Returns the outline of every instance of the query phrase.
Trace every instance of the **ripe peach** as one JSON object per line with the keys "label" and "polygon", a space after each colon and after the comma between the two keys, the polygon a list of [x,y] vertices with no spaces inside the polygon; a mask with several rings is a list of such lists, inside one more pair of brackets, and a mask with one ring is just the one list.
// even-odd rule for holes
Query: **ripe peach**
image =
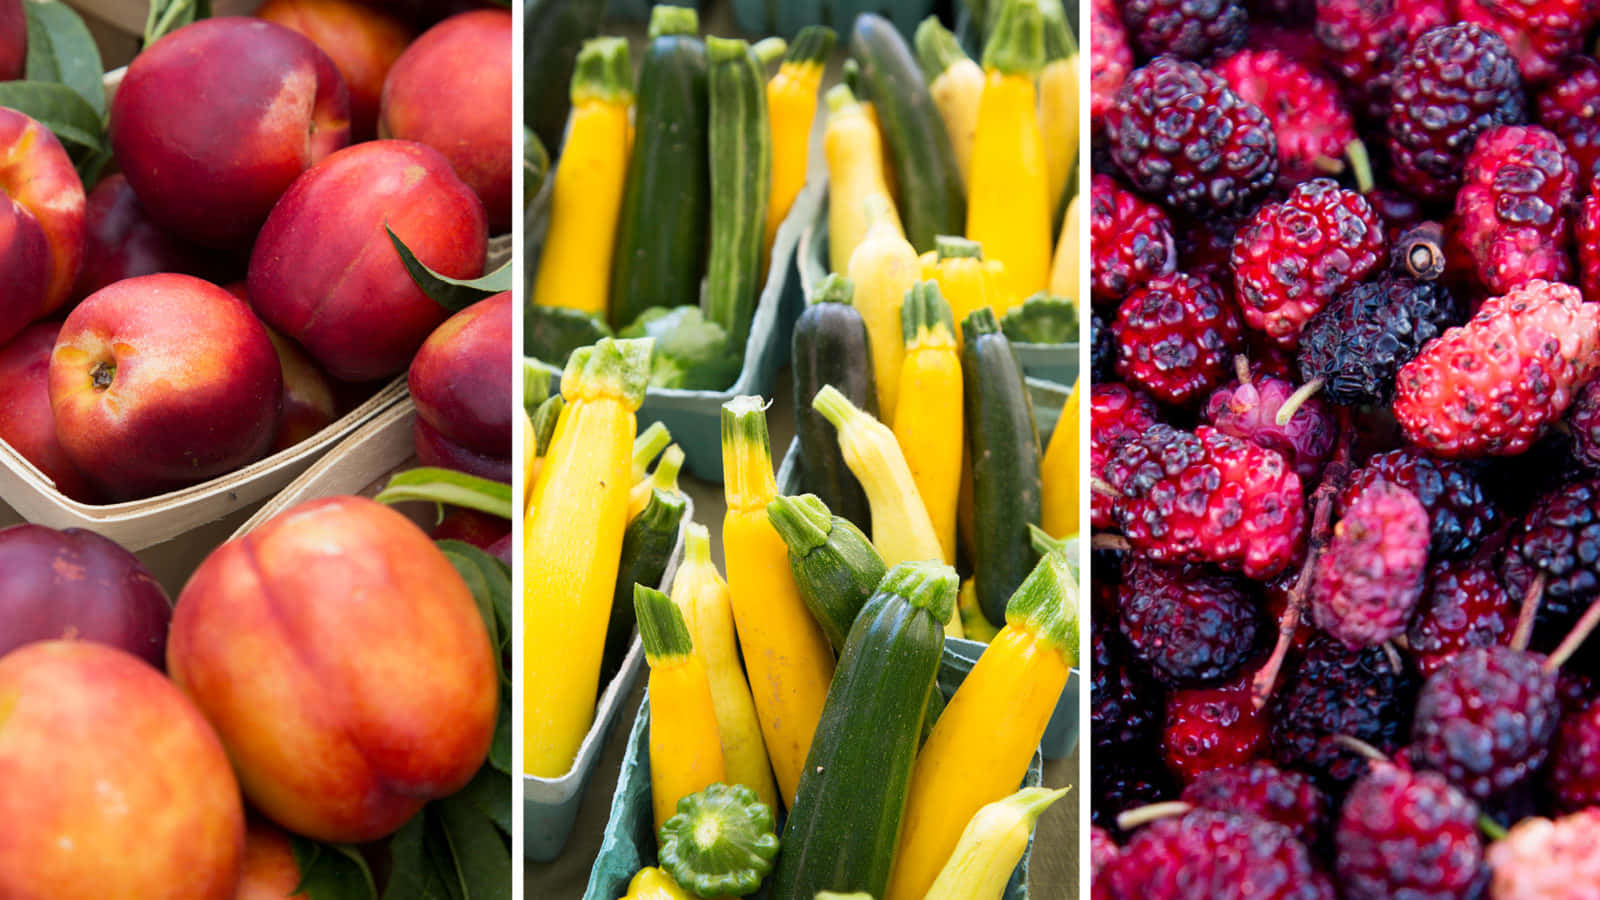
{"label": "ripe peach", "polygon": [[249,18],[226,17],[199,21],[172,32],[141,52],[131,63],[111,105],[110,139],[117,160],[150,217],[184,238],[209,247],[234,247],[249,243],[282,193],[302,172],[348,142],[350,109],[347,90],[332,60],[308,39],[280,25]]}
{"label": "ripe peach", "polygon": [[369,381],[402,372],[428,335],[445,319],[448,313],[414,284],[385,230],[386,223],[424,264],[452,278],[473,278],[481,274],[485,262],[487,230],[480,201],[435,150],[414,142],[376,141],[345,148],[309,170],[288,189],[260,232],[249,266],[248,291],[252,305],[264,321],[304,347],[333,377],[348,381]]}
{"label": "ripe peach", "polygon": [[183,897],[187,900],[235,900],[246,828],[239,789],[218,738],[194,706],[160,672],[123,651],[88,641],[48,641],[31,644],[0,658],[0,784],[0,895],[11,900],[97,900],[110,897]]}
{"label": "ripe peach", "polygon": [[0,529],[0,656],[33,641],[57,638],[75,638],[108,644],[139,656],[157,668],[163,667],[171,604],[164,590],[137,558],[116,543],[93,532],[77,529],[58,531],[31,523]]}
{"label": "ripe peach", "polygon": [[332,59],[344,79],[350,96],[352,140],[357,142],[374,139],[382,88],[387,73],[415,36],[411,28],[389,14],[351,0],[269,0],[255,12],[258,17],[287,27],[309,38]]}
{"label": "ripe peach", "polygon": [[451,540],[460,541],[486,551],[509,533],[511,526],[507,519],[470,509],[459,508],[449,511],[433,529],[431,536],[434,541]]}
{"label": "ripe peach", "polygon": [[253,819],[248,822],[241,879],[236,900],[294,900],[302,875],[287,834],[270,824]]}
{"label": "ripe peach", "polygon": [[88,194],[86,209],[86,234],[84,262],[71,295],[79,300],[115,282],[147,274],[173,272],[205,277],[216,273],[219,267],[216,253],[208,253],[173,234],[152,220],[140,205],[125,176],[114,174],[105,178]]}
{"label": "ripe peach", "polygon": [[49,478],[61,493],[72,499],[87,503],[96,502],[97,496],[89,482],[69,459],[59,443],[48,391],[48,374],[50,361],[61,325],[55,322],[42,322],[30,326],[0,350],[0,397],[7,398],[0,406],[0,438]]}
{"label": "ripe peach", "polygon": [[495,658],[475,601],[453,566],[417,526],[398,513],[369,499],[338,497],[301,504],[211,553],[184,587],[176,606],[167,653],[169,673],[218,730],[251,804],[288,830],[327,842],[365,842],[394,833],[428,801],[457,791],[471,779],[486,757],[495,727],[498,688]]}
{"label": "ripe peach", "polygon": [[0,0],[0,82],[23,78],[26,58],[26,21],[22,0]]}
{"label": "ripe peach", "polygon": [[460,176],[482,198],[492,229],[499,234],[511,224],[512,150],[512,14],[506,10],[483,9],[452,16],[422,34],[394,64],[384,85],[378,128],[379,136],[420,141],[442,152]]}
{"label": "ripe peach", "polygon": [[473,453],[504,462],[508,472],[512,446],[513,402],[512,309],[510,292],[502,292],[460,311],[435,330],[419,350],[409,370],[408,383],[420,420],[445,439]]}
{"label": "ripe peach", "polygon": [[[315,435],[337,418],[337,403],[329,379],[296,344],[270,328],[266,329],[279,361],[283,379],[283,408],[269,454],[291,447]],[[231,294],[248,304],[246,286],[241,282],[224,286]]]}
{"label": "ripe peach", "polygon": [[50,363],[50,395],[59,439],[69,458],[106,497],[122,501],[181,488],[218,476],[260,458],[270,445],[282,407],[282,371],[265,328],[246,305],[221,288],[187,275],[157,274],[121,281],[90,296],[66,318]]}
{"label": "ripe peach", "polygon": [[0,107],[0,285],[0,344],[6,343],[30,323],[48,315],[66,302],[84,257],[86,196],[80,179],[61,143],[47,128],[22,113]]}

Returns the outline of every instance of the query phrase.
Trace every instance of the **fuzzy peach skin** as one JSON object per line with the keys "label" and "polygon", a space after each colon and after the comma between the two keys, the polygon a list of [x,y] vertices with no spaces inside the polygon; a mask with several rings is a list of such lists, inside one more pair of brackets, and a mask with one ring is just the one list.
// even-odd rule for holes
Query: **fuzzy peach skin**
{"label": "fuzzy peach skin", "polygon": [[30,642],[58,638],[73,638],[107,644],[134,654],[158,669],[164,666],[167,631],[171,614],[171,602],[159,583],[134,555],[106,537],[81,529],[56,530],[32,523],[0,529],[0,656]]}
{"label": "fuzzy peach skin", "polygon": [[267,220],[254,247],[247,282],[251,304],[264,321],[301,345],[333,377],[347,381],[369,381],[403,372],[424,340],[449,314],[415,285],[385,230],[385,222],[423,263],[450,278],[476,278],[483,272],[488,234],[481,203],[437,152],[421,144],[402,141],[376,141],[345,148],[308,171],[290,187]]}
{"label": "fuzzy peach skin", "polygon": [[[329,379],[296,344],[269,327],[267,333],[277,354],[283,378],[283,410],[268,454],[274,453],[296,445],[319,432],[337,418],[337,403]],[[235,283],[224,286],[231,294],[248,304],[248,296],[244,283]]]}
{"label": "fuzzy peach skin", "polygon": [[494,653],[474,600],[453,566],[414,523],[385,506],[357,497],[337,497],[301,504],[213,552],[193,575],[178,599],[168,643],[168,671],[219,732],[251,805],[290,831],[330,842],[366,842],[392,834],[430,800],[453,793],[467,783],[485,760],[495,728],[498,687]]}
{"label": "fuzzy peach skin", "polygon": [[379,136],[418,141],[438,149],[483,201],[494,233],[504,232],[511,224],[513,151],[512,78],[512,14],[507,10],[484,9],[455,15],[423,33],[394,64],[384,85],[378,128]]}
{"label": "fuzzy peach skin", "polygon": [[179,489],[230,472],[265,455],[276,430],[282,405],[282,370],[265,328],[246,305],[221,288],[187,275],[157,274],[121,281],[87,298],[66,319],[52,357],[48,384],[58,437],[69,458],[109,500],[127,500]]}
{"label": "fuzzy peach skin", "polygon": [[61,143],[46,127],[20,112],[0,107],[0,345],[12,340],[24,327],[56,310],[67,300],[84,256],[86,196],[80,179]]}
{"label": "fuzzy peach skin", "polygon": [[0,0],[0,81],[16,80],[24,75],[27,42],[25,13],[22,4],[23,0]]}
{"label": "fuzzy peach skin", "polygon": [[97,493],[68,457],[59,443],[49,396],[48,377],[50,361],[61,326],[58,322],[41,322],[30,326],[0,350],[0,398],[0,438],[53,482],[58,491],[71,499],[87,503],[96,502]]}
{"label": "fuzzy peach skin", "polygon": [[152,220],[142,207],[125,177],[119,173],[103,178],[88,195],[86,209],[86,233],[84,261],[71,295],[77,301],[115,282],[142,275],[166,272],[188,274],[206,278],[227,268],[228,260],[183,240]]}
{"label": "fuzzy peach skin", "polygon": [[302,875],[287,834],[274,826],[252,818],[247,825],[243,869],[236,900],[295,900],[294,890],[299,886]]}
{"label": "fuzzy peach skin", "polygon": [[382,87],[389,70],[415,36],[411,28],[390,14],[350,0],[269,0],[256,11],[257,17],[285,26],[310,39],[332,59],[344,79],[350,97],[352,142],[367,141],[375,137]]}
{"label": "fuzzy peach skin", "polygon": [[408,385],[419,416],[443,436],[476,453],[509,461],[512,449],[513,398],[512,311],[511,293],[502,291],[455,314],[432,333],[416,355],[409,370]]}
{"label": "fuzzy peach skin", "polygon": [[349,94],[332,60],[308,39],[282,26],[252,18],[225,17],[198,21],[166,35],[134,58],[110,106],[110,140],[118,163],[150,217],[182,237],[208,247],[239,247],[251,240],[284,190],[305,170],[349,142]]}
{"label": "fuzzy peach skin", "polygon": [[0,785],[0,895],[10,900],[105,900],[109,898],[163,898],[167,900],[235,900],[245,839],[245,821],[239,789],[218,738],[189,700],[155,669],[123,651],[88,641],[52,641],[33,643],[0,658]]}

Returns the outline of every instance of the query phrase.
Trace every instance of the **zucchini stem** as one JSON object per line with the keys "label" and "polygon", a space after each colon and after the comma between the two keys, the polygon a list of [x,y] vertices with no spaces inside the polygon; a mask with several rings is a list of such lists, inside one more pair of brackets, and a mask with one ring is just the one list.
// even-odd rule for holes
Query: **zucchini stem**
{"label": "zucchini stem", "polygon": [[817,548],[825,544],[832,529],[832,515],[820,497],[810,494],[791,497],[778,497],[767,505],[768,518],[795,558],[804,558]]}
{"label": "zucchini stem", "polygon": [[1066,651],[1071,666],[1076,666],[1079,658],[1078,637],[1077,583],[1065,554],[1051,553],[1044,556],[1007,602],[1005,617],[1007,624],[1030,627],[1047,642]]}
{"label": "zucchini stem", "polygon": [[663,36],[687,36],[696,34],[700,28],[697,9],[659,4],[652,7],[647,34],[650,40]]}
{"label": "zucchini stem", "polygon": [[585,41],[578,55],[570,88],[571,103],[575,107],[589,101],[596,101],[622,106],[630,105],[633,100],[633,71],[629,47],[625,37],[600,37]]}
{"label": "zucchini stem", "polygon": [[721,419],[721,439],[724,467],[725,495],[729,508],[739,510],[763,509],[778,493],[771,460],[770,441],[765,414],[765,403],[760,396],[745,395],[734,398],[723,405]]}
{"label": "zucchini stem", "polygon": [[936,15],[929,15],[916,29],[913,40],[917,60],[930,84],[952,66],[964,60],[970,60],[950,31],[943,26]]}
{"label": "zucchini stem", "polygon": [[633,597],[640,635],[648,661],[652,667],[663,661],[690,655],[693,651],[692,639],[680,611],[666,595],[655,589],[635,584]]}
{"label": "zucchini stem", "polygon": [[998,72],[1004,75],[1034,77],[1045,63],[1044,17],[1039,0],[1008,0],[1003,5],[996,25],[985,47],[982,63],[984,70]]}
{"label": "zucchini stem", "polygon": [[785,59],[785,64],[823,64],[835,45],[836,39],[836,32],[827,26],[817,25],[808,25],[800,30],[793,43],[789,45]]}

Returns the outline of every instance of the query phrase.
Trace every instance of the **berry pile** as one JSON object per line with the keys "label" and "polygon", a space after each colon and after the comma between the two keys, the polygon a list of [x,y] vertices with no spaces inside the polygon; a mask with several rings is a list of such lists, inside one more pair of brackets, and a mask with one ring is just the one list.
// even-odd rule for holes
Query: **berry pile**
{"label": "berry pile", "polygon": [[1099,900],[1202,898],[1600,898],[1600,638],[1586,641],[1600,624],[1600,1],[1592,0],[1096,0],[1092,5],[1092,338],[1093,640],[1093,895]]}

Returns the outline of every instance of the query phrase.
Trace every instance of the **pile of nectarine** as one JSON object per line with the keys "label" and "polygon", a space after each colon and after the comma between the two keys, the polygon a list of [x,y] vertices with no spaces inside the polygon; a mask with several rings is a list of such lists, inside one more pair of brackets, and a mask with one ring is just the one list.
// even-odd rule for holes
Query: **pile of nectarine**
{"label": "pile of nectarine", "polygon": [[[269,0],[254,18],[201,19],[154,40],[130,62],[108,105],[111,172],[88,190],[58,137],[21,112],[0,107],[0,390],[0,438],[34,464],[67,496],[86,502],[125,502],[174,491],[226,474],[305,439],[333,421],[349,398],[371,395],[374,383],[405,373],[426,340],[451,314],[413,279],[391,241],[390,231],[428,268],[451,279],[483,275],[490,234],[508,228],[512,169],[512,16],[505,9],[477,9],[432,22],[346,0]],[[479,380],[503,371],[505,385],[479,396],[500,403],[504,441],[485,432],[498,424],[436,389],[425,419],[440,456],[473,471],[510,456],[510,315],[503,329],[475,329],[469,347],[426,367],[435,383],[463,365]],[[0,0],[0,80],[21,74],[27,32],[18,0]]]}
{"label": "pile of nectarine", "polygon": [[0,531],[0,785],[0,898],[21,899],[288,897],[303,875],[286,835],[350,844],[383,840],[403,827],[429,802],[459,792],[484,766],[496,728],[500,688],[495,652],[477,602],[447,556],[404,516],[370,500],[340,496],[294,507],[211,553],[180,593],[175,607],[133,555],[95,534],[22,525]]}

